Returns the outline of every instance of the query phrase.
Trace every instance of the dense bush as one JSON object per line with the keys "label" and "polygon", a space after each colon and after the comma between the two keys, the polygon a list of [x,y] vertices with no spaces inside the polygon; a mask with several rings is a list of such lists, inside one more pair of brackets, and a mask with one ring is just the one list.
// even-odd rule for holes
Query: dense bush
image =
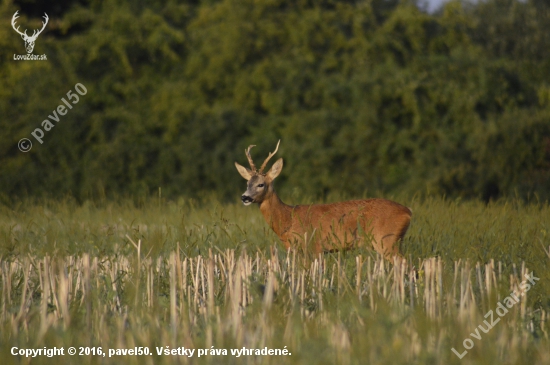
{"label": "dense bush", "polygon": [[[3,200],[26,195],[75,196],[78,200],[114,195],[150,194],[162,187],[163,195],[195,195],[214,191],[223,197],[235,197],[245,187],[232,162],[245,163],[244,149],[250,144],[258,144],[252,155],[260,162],[281,138],[280,155],[286,160],[281,180],[290,192],[294,188],[315,196],[337,192],[348,196],[425,192],[454,196],[492,198],[508,195],[550,197],[550,8],[544,1],[488,0],[473,5],[452,1],[435,14],[426,14],[410,1],[276,1],[230,0],[181,3],[162,0],[153,2],[75,1],[53,4],[6,3],[0,7],[0,16],[7,25],[16,10],[20,10],[19,24],[28,29],[39,27],[43,11],[51,17],[48,25],[37,41],[34,54],[47,54],[48,61],[14,61],[12,55],[24,53],[22,39],[9,27],[0,28],[0,127],[0,193]],[[45,136],[41,145],[31,135],[78,82],[86,86],[88,93]],[[30,138],[35,147],[28,153],[19,152],[17,142],[22,138]]]}

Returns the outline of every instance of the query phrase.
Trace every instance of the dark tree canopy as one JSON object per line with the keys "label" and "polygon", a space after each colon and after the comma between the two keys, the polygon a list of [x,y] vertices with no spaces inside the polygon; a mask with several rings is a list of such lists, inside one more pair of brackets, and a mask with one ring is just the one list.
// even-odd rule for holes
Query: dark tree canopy
{"label": "dark tree canopy", "polygon": [[[13,55],[25,54],[22,38],[8,26],[0,27],[0,128],[0,200],[6,202],[21,196],[73,196],[80,200],[105,196],[150,194],[162,187],[164,196],[194,195],[213,192],[224,198],[234,197],[244,186],[232,161],[246,162],[243,150],[250,144],[259,145],[252,153],[263,158],[281,138],[280,156],[286,160],[281,180],[289,187],[315,196],[337,193],[351,197],[365,194],[429,193],[487,200],[509,195],[550,197],[550,8],[546,1],[488,0],[472,5],[453,0],[433,15],[425,13],[411,1],[263,1],[241,0],[199,1],[68,1],[48,3],[26,0],[0,7],[0,14],[6,25],[18,9],[18,24],[30,30],[41,26],[43,11],[48,13],[51,21],[36,42],[34,54],[47,54],[47,61],[15,61]],[[79,82],[88,92],[47,132],[42,125]],[[30,153],[19,152],[17,142],[28,137],[34,145]],[[31,134],[37,127],[45,130],[42,145]]]}

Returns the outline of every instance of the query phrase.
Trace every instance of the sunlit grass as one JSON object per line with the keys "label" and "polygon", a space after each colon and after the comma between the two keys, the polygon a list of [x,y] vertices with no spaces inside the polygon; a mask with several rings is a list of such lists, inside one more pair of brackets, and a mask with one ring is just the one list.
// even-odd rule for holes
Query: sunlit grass
{"label": "sunlit grass", "polygon": [[[549,205],[508,201],[492,203],[448,201],[434,197],[401,202],[413,208],[413,221],[401,249],[418,270],[418,279],[405,267],[390,265],[368,248],[316,256],[285,252],[255,207],[218,203],[215,199],[166,201],[162,199],[77,204],[70,200],[31,202],[0,208],[0,269],[1,273],[0,334],[0,355],[4,364],[26,362],[10,353],[11,348],[76,347],[100,347],[105,351],[146,346],[153,356],[98,357],[93,355],[34,358],[31,363],[136,363],[263,363],[346,364],[373,363],[406,364],[492,363],[515,364],[550,362],[548,315],[550,308],[550,237],[550,210]],[[524,281],[526,272],[540,278],[488,333],[480,332],[480,340],[470,336],[486,319],[485,315]],[[231,349],[285,349],[293,355],[277,356],[231,355]],[[196,349],[194,357],[157,355],[156,347]],[[204,355],[197,359],[197,350],[213,348],[229,355]],[[451,349],[464,353],[464,339],[471,339],[474,345],[460,360]]]}

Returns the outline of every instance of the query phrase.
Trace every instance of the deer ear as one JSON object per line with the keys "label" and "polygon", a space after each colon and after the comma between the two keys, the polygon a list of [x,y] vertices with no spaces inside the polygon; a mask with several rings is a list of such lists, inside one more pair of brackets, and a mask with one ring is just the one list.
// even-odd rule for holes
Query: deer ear
{"label": "deer ear", "polygon": [[248,169],[241,165],[236,162],[235,161],[235,165],[238,171],[243,178],[248,181],[253,175],[252,170]]}
{"label": "deer ear", "polygon": [[267,177],[271,180],[273,180],[281,173],[283,165],[283,159],[281,158],[279,158],[273,165],[267,174]]}

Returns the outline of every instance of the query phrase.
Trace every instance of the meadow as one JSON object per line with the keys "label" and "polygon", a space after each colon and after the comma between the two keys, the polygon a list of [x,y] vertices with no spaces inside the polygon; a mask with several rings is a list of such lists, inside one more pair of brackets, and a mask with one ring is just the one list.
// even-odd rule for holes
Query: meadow
{"label": "meadow", "polygon": [[[405,257],[416,266],[417,275],[403,265],[391,265],[368,247],[316,256],[294,251],[285,252],[255,206],[220,203],[215,198],[167,200],[159,197],[139,200],[125,199],[78,204],[73,200],[28,200],[0,207],[0,356],[3,364],[192,364],[197,363],[254,364],[550,364],[549,314],[550,306],[550,208],[548,203],[510,199],[487,203],[430,197],[397,199],[414,210],[410,230],[401,245]],[[25,349],[43,349],[63,348],[63,355],[25,357]],[[69,347],[75,347],[76,355],[68,355]]]}

